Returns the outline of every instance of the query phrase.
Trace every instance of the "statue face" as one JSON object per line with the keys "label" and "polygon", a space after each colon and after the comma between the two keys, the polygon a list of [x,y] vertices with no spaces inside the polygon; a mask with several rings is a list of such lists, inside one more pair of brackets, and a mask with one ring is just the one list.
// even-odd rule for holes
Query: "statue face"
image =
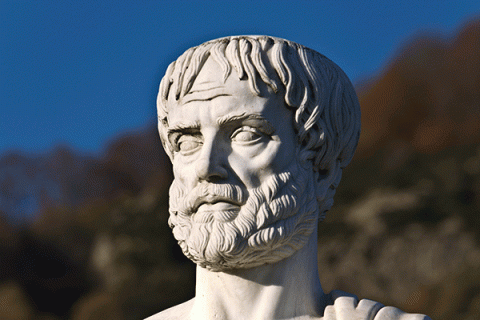
{"label": "statue face", "polygon": [[[169,100],[168,121],[168,138],[174,149],[172,160],[175,179],[170,190],[170,222],[175,236],[186,255],[196,263],[213,270],[222,270],[241,267],[249,267],[275,262],[291,254],[305,243],[309,234],[302,222],[306,215],[310,216],[308,221],[312,229],[317,212],[316,197],[308,192],[314,193],[311,180],[312,173],[297,164],[295,135],[292,123],[293,113],[285,107],[282,94],[275,95],[264,83],[260,84],[261,96],[255,95],[250,89],[247,81],[239,80],[234,72],[224,81],[222,71],[215,61],[208,59],[190,90],[180,101]],[[270,254],[276,249],[278,254]]]}
{"label": "statue face", "polygon": [[[229,183],[248,190],[260,186],[268,177],[285,169],[295,157],[295,135],[292,124],[292,112],[284,106],[283,95],[276,95],[264,84],[262,97],[256,95],[249,89],[247,81],[240,81],[233,73],[224,83],[223,73],[215,61],[210,59],[206,63],[196,80],[190,92],[176,105],[169,109],[169,139],[175,149],[173,164],[175,179],[185,187],[190,190],[205,181],[212,183]],[[238,208],[240,203],[215,199],[199,204],[198,211],[232,209]]]}

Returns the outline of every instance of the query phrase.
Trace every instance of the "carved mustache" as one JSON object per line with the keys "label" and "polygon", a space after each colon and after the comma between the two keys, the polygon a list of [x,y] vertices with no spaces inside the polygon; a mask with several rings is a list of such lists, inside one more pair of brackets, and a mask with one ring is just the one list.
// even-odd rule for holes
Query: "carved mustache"
{"label": "carved mustache", "polygon": [[202,183],[191,191],[187,196],[184,202],[184,209],[187,214],[192,214],[196,212],[201,205],[206,203],[213,204],[221,201],[230,203],[236,205],[241,206],[246,203],[247,196],[246,192],[241,187],[230,184],[220,184]]}

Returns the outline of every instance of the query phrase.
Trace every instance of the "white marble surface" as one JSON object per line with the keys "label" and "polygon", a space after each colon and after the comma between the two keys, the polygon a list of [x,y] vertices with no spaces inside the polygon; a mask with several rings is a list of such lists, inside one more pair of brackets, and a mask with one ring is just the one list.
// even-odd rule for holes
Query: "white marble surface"
{"label": "white marble surface", "polygon": [[341,178],[342,170],[351,160],[358,141],[360,126],[360,110],[353,86],[338,66],[317,52],[285,40],[263,36],[242,36],[214,40],[188,50],[175,62],[170,65],[161,83],[157,102],[160,136],[173,165],[175,179],[170,190],[170,226],[184,253],[197,264],[196,298],[152,316],[149,319],[429,319],[421,315],[411,315],[366,299],[358,301],[356,297],[335,291],[324,295],[318,276],[317,247],[317,223],[333,203],[333,196]]}

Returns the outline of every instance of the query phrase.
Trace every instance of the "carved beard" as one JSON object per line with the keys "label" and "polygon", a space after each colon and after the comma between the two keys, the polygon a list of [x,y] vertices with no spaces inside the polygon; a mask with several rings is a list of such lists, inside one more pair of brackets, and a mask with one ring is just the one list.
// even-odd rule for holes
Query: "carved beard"
{"label": "carved beard", "polygon": [[[274,263],[288,257],[304,246],[316,226],[319,209],[315,194],[313,175],[311,170],[301,167],[296,160],[282,173],[273,175],[257,188],[248,190],[248,198],[245,203],[246,192],[237,186],[221,184],[202,183],[188,194],[177,181],[173,181],[170,191],[170,213],[169,224],[173,229],[173,234],[187,257],[197,264],[212,271],[219,271],[238,268],[250,268],[269,263]],[[212,211],[196,213],[193,207],[197,197],[228,197],[243,204],[238,212],[226,211]]]}

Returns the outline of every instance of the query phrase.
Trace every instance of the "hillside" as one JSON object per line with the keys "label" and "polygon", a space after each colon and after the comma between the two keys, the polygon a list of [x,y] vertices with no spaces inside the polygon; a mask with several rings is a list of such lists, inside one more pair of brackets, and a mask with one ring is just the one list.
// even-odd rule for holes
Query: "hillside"
{"label": "hillside", "polygon": [[362,109],[362,132],[358,152],[359,156],[368,156],[380,149],[387,149],[396,158],[399,149],[410,152],[433,153],[450,146],[476,143],[480,142],[480,64],[480,21],[476,20],[465,25],[452,40],[437,36],[421,36],[408,43],[399,55],[391,61],[383,72],[371,81],[367,89],[359,93],[359,98]]}

